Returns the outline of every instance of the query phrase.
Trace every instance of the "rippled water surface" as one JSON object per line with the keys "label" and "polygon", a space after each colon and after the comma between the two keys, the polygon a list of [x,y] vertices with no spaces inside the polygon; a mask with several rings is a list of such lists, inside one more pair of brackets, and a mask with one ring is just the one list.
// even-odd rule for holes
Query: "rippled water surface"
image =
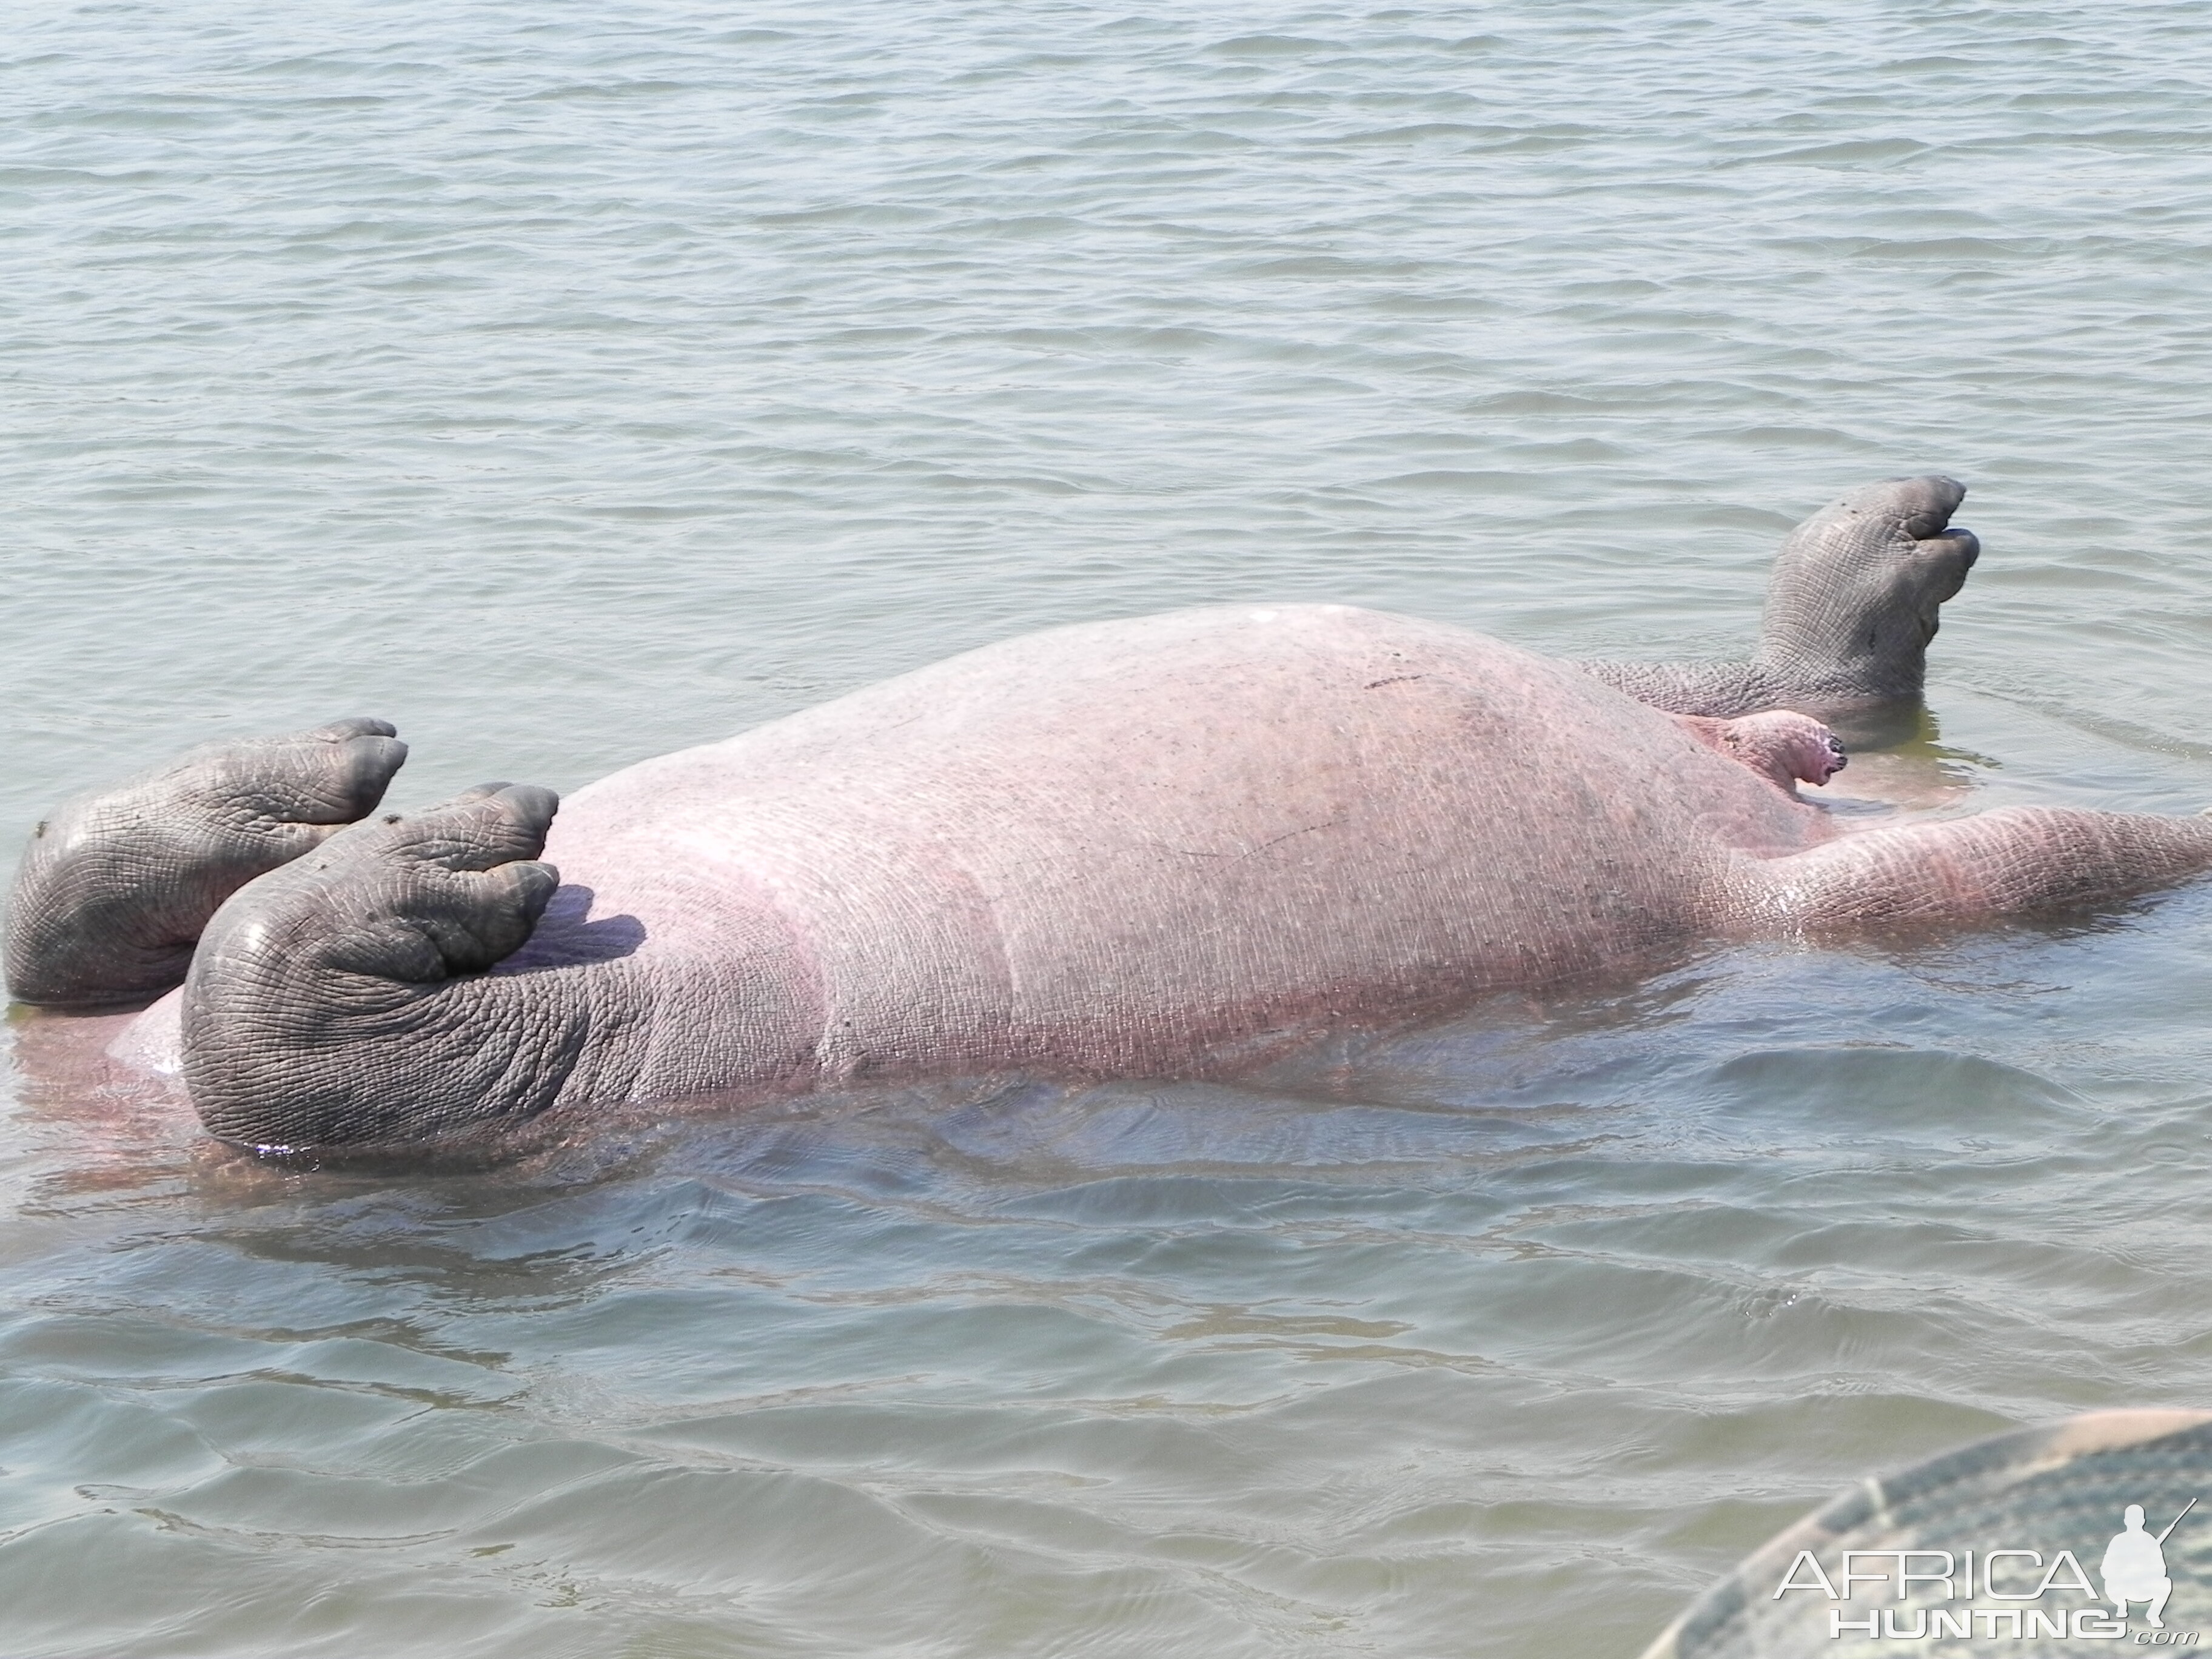
{"label": "rippled water surface", "polygon": [[[2212,23],[2195,7],[1551,3],[1391,7],[898,3],[32,3],[0,20],[0,495],[7,507],[0,838],[15,846],[48,801],[210,736],[378,713],[415,744],[403,804],[495,775],[564,787],[1012,632],[1225,597],[1330,597],[1453,619],[1562,653],[1722,653],[1747,639],[1776,538],[1843,488],[1904,470],[1958,472],[1989,552],[1939,641],[1929,729],[1892,772],[1977,798],[2187,811],[2212,799]],[[598,1146],[443,1178],[258,1170],[138,1104],[9,1085],[0,1173],[0,1651],[11,1656],[1632,1655],[1704,1581],[1837,1486],[1985,1432],[2101,1405],[2212,1404],[2211,895],[2198,890],[2063,922],[1897,947],[1710,956],[1652,983],[1498,1000],[1443,1030],[1337,1048],[1249,1087],[979,1083],[614,1131]]]}

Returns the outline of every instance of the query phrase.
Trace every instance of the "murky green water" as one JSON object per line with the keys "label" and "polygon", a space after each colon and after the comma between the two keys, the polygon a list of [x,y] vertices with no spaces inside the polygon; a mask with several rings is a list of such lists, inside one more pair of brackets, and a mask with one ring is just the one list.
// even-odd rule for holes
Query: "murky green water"
{"label": "murky green water", "polygon": [[[1749,636],[1766,557],[1790,522],[1847,486],[1905,470],[1958,472],[1989,552],[1938,642],[1931,736],[1897,766],[1979,798],[2188,811],[2212,799],[2210,21],[2191,8],[1527,3],[1358,9],[1243,4],[542,5],[177,3],[20,6],[0,22],[0,840],[14,846],[47,801],[211,734],[380,714],[415,744],[404,802],[496,775],[564,787],[1016,630],[1234,596],[1335,598],[1451,618],[1562,653],[1721,652]],[[1706,1578],[1837,1486],[1981,1433],[2100,1405],[2212,1404],[2211,892],[1900,950],[1724,954],[1646,986],[1498,1001],[1445,1030],[1325,1055],[1253,1088],[955,1086],[617,1133],[589,1153],[438,1181],[260,1171],[124,1102],[9,1093],[0,1174],[0,1651],[11,1656],[1631,1656]]]}

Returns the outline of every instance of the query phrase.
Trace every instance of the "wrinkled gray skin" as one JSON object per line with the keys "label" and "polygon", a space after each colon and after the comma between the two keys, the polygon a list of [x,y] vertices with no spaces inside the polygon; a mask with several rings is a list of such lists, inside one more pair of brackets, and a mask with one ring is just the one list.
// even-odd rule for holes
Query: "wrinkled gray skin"
{"label": "wrinkled gray skin", "polygon": [[155,772],[64,805],[37,825],[18,872],[5,926],[8,991],[18,1001],[58,1008],[94,1007],[157,995],[182,981],[204,924],[226,898],[252,879],[289,863],[375,807],[408,751],[386,722],[353,719],[294,736],[205,745]]}
{"label": "wrinkled gray skin", "polygon": [[1923,690],[1926,648],[1938,631],[1940,606],[1960,591],[1980,552],[1973,532],[1948,524],[1967,492],[1950,477],[1929,476],[1884,481],[1848,495],[1797,526],[1785,540],[1772,571],[1757,651],[1748,661],[1672,663],[1588,662],[1583,668],[1634,698],[1676,713],[1726,718],[1784,707],[1832,721],[1917,699]]}
{"label": "wrinkled gray skin", "polygon": [[[404,751],[375,721],[210,750],[58,812],[23,866],[8,943],[15,996],[78,1006],[148,994],[201,927],[181,995],[149,1011],[111,1053],[155,1069],[177,1065],[209,1130],[260,1150],[424,1144],[544,1114],[721,1091],[772,1097],[850,1080],[1031,1069],[1076,1075],[1162,1075],[1233,1065],[1346,1024],[1402,1024],[1498,988],[1659,962],[1700,940],[1985,917],[2130,893],[2212,866],[2212,823],[2021,808],[1845,835],[1793,790],[1841,763],[1826,729],[1801,714],[1682,717],[1631,699],[1593,675],[1453,627],[1334,605],[1224,607],[1054,630],[973,652],[728,740],[632,767],[560,803],[545,789],[494,785],[410,816],[366,814]],[[1778,586],[1863,606],[1824,635],[1808,617],[1788,636],[1807,685],[1872,696],[1863,640],[1923,641],[1972,544],[1920,533],[1957,486],[1916,479],[1876,487],[1791,538]],[[1765,647],[1752,665],[1652,671],[1660,690],[1781,672]],[[1874,651],[1902,684],[1920,670]]]}

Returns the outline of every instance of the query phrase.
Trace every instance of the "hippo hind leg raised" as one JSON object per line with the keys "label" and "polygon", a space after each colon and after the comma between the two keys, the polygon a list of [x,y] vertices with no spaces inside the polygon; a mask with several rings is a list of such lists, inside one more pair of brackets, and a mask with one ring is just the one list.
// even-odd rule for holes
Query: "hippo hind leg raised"
{"label": "hippo hind leg raised", "polygon": [[1917,703],[1924,688],[1927,647],[1938,631],[1940,607],[1960,592],[1981,552],[1975,533],[1949,522],[1967,493],[1963,483],[1941,474],[1887,479],[1846,495],[1800,524],[1786,538],[1772,567],[1758,648],[1748,660],[1698,662],[1587,661],[1581,667],[1638,701],[1680,714],[1726,718],[1784,708],[1830,720],[1853,715],[1858,740],[1883,728],[1867,720],[1876,711]]}
{"label": "hippo hind leg raised", "polygon": [[6,987],[15,1000],[55,1008],[94,1008],[147,1000],[182,982],[204,927],[228,897],[251,880],[301,857],[341,828],[374,811],[408,751],[387,722],[350,718],[300,733],[207,744],[167,765],[65,802],[37,827],[16,877],[5,929]]}

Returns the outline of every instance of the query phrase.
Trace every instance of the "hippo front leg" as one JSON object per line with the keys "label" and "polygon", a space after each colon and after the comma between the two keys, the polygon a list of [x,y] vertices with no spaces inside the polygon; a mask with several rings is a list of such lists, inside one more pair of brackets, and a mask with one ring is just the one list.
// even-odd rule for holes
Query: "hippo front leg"
{"label": "hippo front leg", "polygon": [[1923,822],[1847,836],[1790,856],[1747,861],[1738,869],[1735,909],[1760,927],[1813,933],[1901,923],[1968,921],[2102,902],[2165,886],[2212,868],[2212,818],[2118,814],[2072,808],[2008,807],[1964,818]]}
{"label": "hippo front leg", "polygon": [[576,1074],[601,1014],[578,972],[486,973],[526,944],[560,883],[557,871],[538,859],[558,799],[545,788],[489,784],[418,814],[363,823],[332,837],[313,854],[236,893],[208,923],[184,989],[181,1015],[185,1082],[204,1126],[217,1138],[263,1151],[422,1144],[490,1121],[531,1116],[554,1103]]}
{"label": "hippo front leg", "polygon": [[59,1008],[97,1007],[151,999],[182,981],[201,931],[224,901],[252,879],[301,857],[337,830],[374,811],[408,752],[387,722],[354,718],[289,736],[208,744],[167,766],[66,802],[38,826],[14,882],[4,935],[8,993],[17,1001]]}

